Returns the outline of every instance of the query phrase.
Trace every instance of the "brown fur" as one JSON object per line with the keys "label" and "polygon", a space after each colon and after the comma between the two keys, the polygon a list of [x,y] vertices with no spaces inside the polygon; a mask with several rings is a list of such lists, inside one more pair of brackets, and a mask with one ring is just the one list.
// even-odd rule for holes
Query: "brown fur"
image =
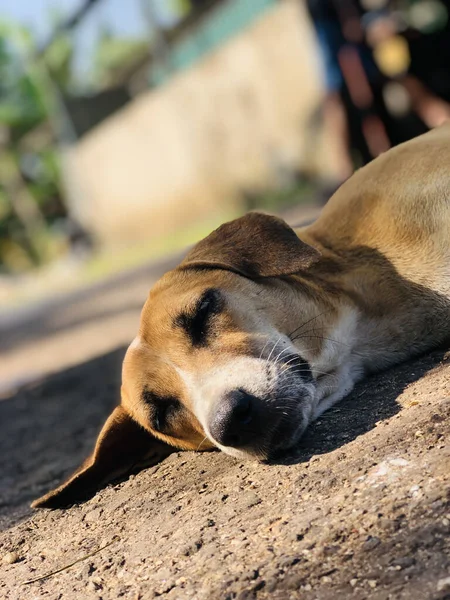
{"label": "brown fur", "polygon": [[[32,504],[36,507],[64,506],[86,496],[106,481],[123,474],[141,462],[162,460],[172,449],[207,450],[219,445],[209,432],[209,422],[218,410],[232,378],[234,389],[247,385],[254,395],[264,392],[264,409],[269,411],[267,430],[277,421],[284,435],[285,424],[275,411],[283,400],[281,392],[273,403],[273,384],[280,381],[292,396],[294,387],[299,394],[301,410],[293,405],[294,395],[285,406],[292,420],[299,419],[299,427],[287,429],[285,437],[294,443],[310,421],[349,392],[356,381],[369,372],[378,370],[435,346],[447,338],[450,305],[450,124],[388,152],[359,171],[337,191],[316,222],[295,232],[281,220],[255,213],[224,225],[200,242],[176,269],[166,274],[153,288],[143,309],[138,337],[130,347],[124,360],[121,406],[115,410],[102,429],[93,454],[67,482]],[[209,289],[219,290],[224,307],[216,313],[207,342],[193,343],[180,324],[194,313],[200,297]],[[279,367],[283,352],[294,350],[311,367],[312,383],[300,368],[292,381],[288,363]],[[275,425],[249,453],[260,458],[281,441]],[[159,405],[170,406],[176,399],[177,407],[170,415],[162,432],[155,429],[155,411]],[[263,365],[266,370],[278,369],[269,386],[264,383]],[[276,361],[266,348],[269,341],[277,355]]]}

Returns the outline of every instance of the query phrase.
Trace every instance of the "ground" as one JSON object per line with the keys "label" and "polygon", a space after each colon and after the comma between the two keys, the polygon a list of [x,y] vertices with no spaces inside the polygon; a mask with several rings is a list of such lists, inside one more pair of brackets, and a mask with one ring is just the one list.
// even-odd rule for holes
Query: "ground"
{"label": "ground", "polygon": [[[215,599],[358,599],[450,600],[450,356],[444,348],[366,380],[349,397],[311,426],[297,452],[282,464],[242,462],[220,453],[175,453],[158,465],[104,489],[86,503],[65,510],[31,511],[29,502],[62,480],[89,453],[102,422],[118,398],[121,359],[136,330],[140,308],[150,283],[172,263],[141,269],[60,302],[44,305],[16,321],[3,319],[0,336],[2,390],[0,405],[0,597],[6,600],[151,598],[208,600]],[[80,560],[73,566],[34,583],[25,583]]]}

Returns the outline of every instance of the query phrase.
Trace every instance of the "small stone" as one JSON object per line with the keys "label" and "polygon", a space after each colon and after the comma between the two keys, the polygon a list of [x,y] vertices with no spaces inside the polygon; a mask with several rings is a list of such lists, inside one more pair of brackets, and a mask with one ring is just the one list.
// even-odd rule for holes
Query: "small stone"
{"label": "small stone", "polygon": [[250,508],[257,505],[261,503],[261,500],[258,495],[252,492],[246,494],[246,500],[245,504],[247,508]]}
{"label": "small stone", "polygon": [[362,547],[364,551],[370,551],[377,547],[380,543],[381,542],[380,538],[379,538],[375,536],[369,536],[364,543]]}
{"label": "small stone", "polygon": [[16,551],[12,551],[10,552],[9,552],[3,556],[3,562],[6,564],[13,564],[19,561],[19,555]]}
{"label": "small stone", "polygon": [[368,580],[368,583],[369,587],[373,589],[377,587],[377,581],[375,580]]}
{"label": "small stone", "polygon": [[94,523],[98,522],[103,512],[103,508],[95,508],[87,513],[84,518],[84,521],[90,523]]}
{"label": "small stone", "polygon": [[409,461],[403,458],[394,458],[389,460],[389,463],[394,466],[398,466],[405,467],[409,465]]}
{"label": "small stone", "polygon": [[409,556],[404,556],[406,557],[401,557],[394,560],[392,564],[397,568],[395,569],[404,569],[410,567],[415,564],[415,560],[414,558]]}
{"label": "small stone", "polygon": [[358,581],[358,579],[356,578],[352,578],[354,579],[351,579],[349,583],[350,583],[351,587],[355,587],[357,585]]}
{"label": "small stone", "polygon": [[89,591],[94,591],[94,592],[102,588],[101,584],[95,582],[91,580],[87,584],[87,589],[91,590]]}
{"label": "small stone", "polygon": [[450,521],[449,519],[445,517],[442,521],[442,524],[446,527],[448,527],[450,525]]}
{"label": "small stone", "polygon": [[423,437],[423,432],[419,430],[417,431],[416,431],[414,435],[416,436],[414,437],[420,438],[418,437]]}
{"label": "small stone", "polygon": [[308,583],[303,586],[303,589],[306,591],[311,591],[312,589],[312,588],[311,584]]}
{"label": "small stone", "polygon": [[340,551],[341,547],[338,545],[328,545],[330,546],[325,546],[323,550],[325,555],[327,556],[331,556],[336,554]]}
{"label": "small stone", "polygon": [[431,421],[436,422],[440,422],[444,420],[444,419],[443,415],[437,414],[439,413],[435,413],[430,417]]}
{"label": "small stone", "polygon": [[437,590],[438,592],[450,590],[450,577],[445,577],[447,578],[440,579],[437,583]]}

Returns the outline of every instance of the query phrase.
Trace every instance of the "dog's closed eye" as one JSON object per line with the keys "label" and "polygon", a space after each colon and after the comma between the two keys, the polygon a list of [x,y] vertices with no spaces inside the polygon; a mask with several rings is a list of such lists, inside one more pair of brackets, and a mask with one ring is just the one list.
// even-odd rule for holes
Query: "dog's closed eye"
{"label": "dog's closed eye", "polygon": [[181,327],[188,335],[193,346],[196,347],[207,345],[208,337],[210,333],[213,316],[219,313],[222,309],[222,299],[219,292],[214,289],[208,289],[202,295],[196,305],[192,313],[184,313],[178,316],[175,321],[176,325]]}
{"label": "dog's closed eye", "polygon": [[154,430],[163,433],[170,429],[170,422],[171,420],[180,408],[180,403],[175,397],[162,397],[148,390],[143,390],[142,397],[145,403],[151,407],[152,411],[152,426]]}

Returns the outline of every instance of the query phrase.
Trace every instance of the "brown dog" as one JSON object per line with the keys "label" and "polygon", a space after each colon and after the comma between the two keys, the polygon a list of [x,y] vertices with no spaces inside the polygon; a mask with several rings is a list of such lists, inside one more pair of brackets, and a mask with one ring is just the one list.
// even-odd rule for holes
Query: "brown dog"
{"label": "brown dog", "polygon": [[355,174],[332,198],[316,222],[295,232],[279,218],[253,213],[224,225],[197,244],[178,267],[164,276],[152,289],[142,313],[139,333],[128,349],[123,365],[122,400],[102,429],[93,453],[68,481],[32,504],[35,508],[64,506],[91,494],[99,486],[139,465],[155,464],[175,449],[205,450],[217,447],[238,457],[268,458],[295,445],[310,422],[346,395],[365,374],[383,369],[442,343],[448,336],[450,309],[450,124],[388,152]]}

